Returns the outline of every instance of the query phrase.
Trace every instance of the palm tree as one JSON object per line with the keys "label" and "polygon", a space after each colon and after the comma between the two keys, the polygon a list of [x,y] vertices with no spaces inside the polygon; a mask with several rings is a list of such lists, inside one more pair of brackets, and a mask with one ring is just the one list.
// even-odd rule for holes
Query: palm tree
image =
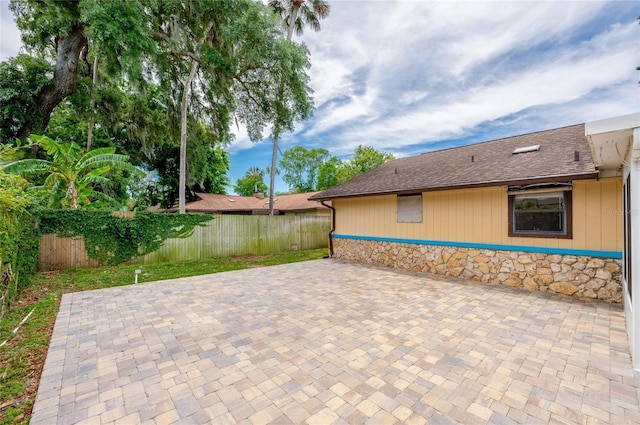
{"label": "palm tree", "polygon": [[[304,27],[308,26],[316,31],[320,30],[320,20],[328,16],[330,12],[330,4],[324,0],[269,0],[269,6],[282,18],[284,27],[287,28],[287,40],[292,41],[294,28],[297,35],[302,35]],[[273,137],[273,143],[272,160],[270,170],[269,201],[269,214],[274,215],[274,204],[273,206],[275,176],[278,148],[279,131],[277,117]]]}
{"label": "palm tree", "polygon": [[283,24],[287,30],[287,40],[291,40],[294,30],[298,36],[302,35],[305,26],[310,27],[316,31],[320,31],[320,19],[327,17],[330,11],[330,5],[324,0],[269,0],[269,5],[283,20]]}
{"label": "palm tree", "polygon": [[258,167],[251,167],[247,172],[247,177],[251,178],[254,184],[254,193],[258,193],[258,182],[262,182],[264,174],[264,170],[263,170]]}
{"label": "palm tree", "polygon": [[103,175],[113,169],[124,170],[134,174],[145,174],[128,162],[128,156],[116,154],[114,147],[96,149],[88,152],[75,143],[60,143],[45,136],[31,135],[30,140],[44,149],[50,157],[50,160],[34,159],[23,159],[14,161],[2,167],[3,171],[20,175],[24,177],[43,174],[47,175],[43,187],[50,190],[49,200],[50,206],[55,203],[66,204],[72,209],[77,209],[79,204],[83,202],[88,202],[92,199],[100,198],[112,203],[116,201],[101,192],[94,191],[94,184],[105,183],[110,180]]}

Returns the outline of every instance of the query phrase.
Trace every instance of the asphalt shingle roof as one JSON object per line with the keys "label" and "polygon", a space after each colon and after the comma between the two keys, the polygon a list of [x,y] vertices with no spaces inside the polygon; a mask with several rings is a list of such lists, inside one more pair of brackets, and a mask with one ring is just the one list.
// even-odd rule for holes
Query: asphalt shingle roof
{"label": "asphalt shingle roof", "polygon": [[[417,193],[421,191],[515,184],[522,184],[551,181],[564,181],[597,176],[597,170],[593,161],[584,130],[584,124],[571,126],[484,142],[466,146],[431,152],[416,156],[393,160],[341,184],[312,196],[311,199],[318,200],[346,197],[396,193]],[[539,150],[525,153],[513,154],[514,149],[539,145]]]}

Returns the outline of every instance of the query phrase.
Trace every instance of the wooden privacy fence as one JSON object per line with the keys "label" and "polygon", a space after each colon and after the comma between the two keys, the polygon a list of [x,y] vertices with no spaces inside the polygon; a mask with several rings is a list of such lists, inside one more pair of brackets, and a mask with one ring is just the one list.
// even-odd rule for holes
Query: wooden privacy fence
{"label": "wooden privacy fence", "polygon": [[[181,239],[167,239],[161,248],[156,251],[134,259],[131,263],[147,264],[229,256],[258,255],[276,252],[322,248],[328,246],[328,234],[330,230],[330,216],[259,216],[217,215],[203,226],[197,226],[190,237]],[[77,267],[98,267],[98,262],[87,258],[83,238],[60,238],[55,235],[47,234],[42,237],[40,244],[40,252],[39,271],[59,270]]]}

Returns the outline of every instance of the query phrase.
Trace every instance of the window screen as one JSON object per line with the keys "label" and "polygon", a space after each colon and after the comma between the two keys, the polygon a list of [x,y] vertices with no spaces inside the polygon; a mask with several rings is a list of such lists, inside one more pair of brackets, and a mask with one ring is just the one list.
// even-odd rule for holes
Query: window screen
{"label": "window screen", "polygon": [[422,222],[422,195],[414,195],[406,196],[397,195],[397,222]]}
{"label": "window screen", "polygon": [[540,193],[515,195],[513,215],[514,233],[545,233],[566,234],[566,221],[564,192],[551,192],[549,193]]}

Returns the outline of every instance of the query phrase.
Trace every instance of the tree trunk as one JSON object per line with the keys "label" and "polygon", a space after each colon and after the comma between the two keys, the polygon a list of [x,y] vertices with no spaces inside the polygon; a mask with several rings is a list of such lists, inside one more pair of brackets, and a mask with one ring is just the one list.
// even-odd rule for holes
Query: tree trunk
{"label": "tree trunk", "polygon": [[273,142],[273,146],[271,166],[270,173],[269,198],[269,215],[272,216],[274,215],[274,187],[275,181],[276,165],[278,149],[278,144],[279,132],[274,131]]}
{"label": "tree trunk", "polygon": [[70,208],[74,210],[78,209],[78,198],[79,196],[73,180],[69,180],[68,186],[67,195],[70,201]]}
{"label": "tree trunk", "polygon": [[91,93],[90,106],[90,120],[89,124],[87,142],[86,150],[88,153],[91,149],[93,133],[95,125],[95,91],[97,83],[98,71],[98,56],[96,55],[94,59],[93,68],[92,89]]}
{"label": "tree trunk", "polygon": [[187,110],[189,91],[196,74],[199,63],[193,60],[190,73],[187,79],[185,80],[183,94],[181,105],[181,140],[180,147],[179,170],[179,212],[183,213],[187,212],[185,207],[186,201],[185,187],[186,185],[186,155],[187,133]]}
{"label": "tree trunk", "polygon": [[291,15],[287,33],[287,40],[292,40],[292,38],[295,26],[295,21],[296,21],[299,8],[294,6]]}
{"label": "tree trunk", "polygon": [[[275,131],[274,130],[272,159],[270,173],[269,200],[269,215],[274,215],[274,190],[276,167],[277,158],[278,150],[278,146],[279,132]],[[293,32],[295,27],[295,23],[299,7],[294,7],[291,14],[289,25],[287,31],[287,40],[292,41]],[[282,80],[280,86],[280,90],[282,90]],[[276,121],[278,121],[278,116],[276,116]]]}
{"label": "tree trunk", "polygon": [[57,45],[57,55],[53,81],[53,85],[45,87],[38,97],[38,116],[27,122],[20,129],[17,134],[18,138],[25,140],[34,130],[41,131],[47,128],[53,109],[64,99],[75,92],[78,74],[78,67],[80,55],[83,49],[87,44],[87,39],[84,34],[84,27],[80,26],[75,26],[69,34],[59,39]]}

